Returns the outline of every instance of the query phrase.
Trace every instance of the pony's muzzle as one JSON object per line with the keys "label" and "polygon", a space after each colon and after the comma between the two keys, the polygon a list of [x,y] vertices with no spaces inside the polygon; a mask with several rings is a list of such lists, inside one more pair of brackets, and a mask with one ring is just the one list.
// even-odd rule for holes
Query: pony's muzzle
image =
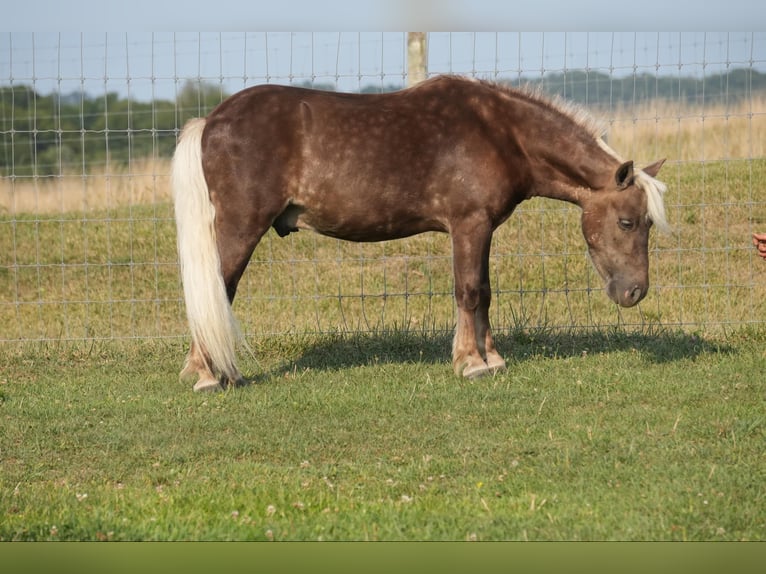
{"label": "pony's muzzle", "polygon": [[648,290],[646,285],[638,284],[638,283],[626,286],[622,285],[617,281],[611,280],[607,286],[607,292],[611,300],[623,307],[632,307],[639,303],[646,295]]}

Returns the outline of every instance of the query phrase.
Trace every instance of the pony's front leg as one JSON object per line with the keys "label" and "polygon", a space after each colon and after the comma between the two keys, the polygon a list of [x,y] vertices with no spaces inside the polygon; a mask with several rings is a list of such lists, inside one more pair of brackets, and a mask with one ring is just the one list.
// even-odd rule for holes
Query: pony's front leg
{"label": "pony's front leg", "polygon": [[472,311],[463,309],[458,304],[458,318],[455,336],[453,342],[453,368],[456,374],[468,378],[475,378],[489,373],[489,368],[479,352],[475,334],[474,315]]}
{"label": "pony's front leg", "polygon": [[480,352],[485,359],[488,369],[493,372],[498,372],[506,369],[506,362],[496,349],[491,330],[489,319],[489,308],[491,297],[489,282],[486,287],[482,286],[482,297],[479,307],[476,312],[475,319],[475,327],[478,346]]}
{"label": "pony's front leg", "polygon": [[496,349],[493,338],[489,318],[489,311],[492,297],[489,268],[489,248],[484,251],[481,266],[481,276],[479,294],[479,302],[478,307],[475,313],[475,329],[477,342],[479,351],[486,362],[487,366],[492,373],[505,370],[506,366],[505,361]]}
{"label": "pony's front leg", "polygon": [[490,369],[481,354],[477,338],[477,312],[484,297],[482,293],[482,285],[484,277],[483,262],[488,260],[491,237],[491,227],[485,222],[478,223],[473,219],[452,228],[454,277],[455,281],[455,295],[458,312],[456,331],[453,343],[453,367],[456,374],[469,378],[473,378],[490,373]]}

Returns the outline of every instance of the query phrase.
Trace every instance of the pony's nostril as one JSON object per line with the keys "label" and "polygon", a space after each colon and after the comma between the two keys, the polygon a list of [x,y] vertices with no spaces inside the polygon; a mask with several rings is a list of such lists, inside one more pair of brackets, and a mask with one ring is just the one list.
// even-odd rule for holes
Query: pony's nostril
{"label": "pony's nostril", "polygon": [[639,286],[634,286],[632,290],[626,293],[628,296],[629,301],[633,304],[637,303],[642,299],[643,295],[643,289]]}

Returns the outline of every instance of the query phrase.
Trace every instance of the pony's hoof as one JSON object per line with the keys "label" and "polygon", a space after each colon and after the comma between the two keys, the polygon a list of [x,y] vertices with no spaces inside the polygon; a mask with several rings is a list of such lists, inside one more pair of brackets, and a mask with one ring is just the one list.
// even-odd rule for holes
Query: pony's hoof
{"label": "pony's hoof", "polygon": [[486,364],[483,365],[474,365],[467,367],[463,370],[462,377],[469,379],[474,379],[486,376],[492,373]]}
{"label": "pony's hoof", "polygon": [[463,369],[461,373],[462,376],[467,379],[473,379],[482,377],[491,374],[492,372],[486,363],[482,360],[467,364]]}
{"label": "pony's hoof", "polygon": [[223,390],[223,389],[217,380],[210,378],[201,379],[195,383],[193,388],[194,392],[218,392]]}
{"label": "pony's hoof", "polygon": [[492,376],[499,372],[506,370],[506,363],[498,353],[488,356],[486,363],[484,360],[466,363],[462,370],[459,374],[468,379],[474,379],[486,376]]}
{"label": "pony's hoof", "polygon": [[486,362],[489,369],[493,374],[507,370],[506,362],[499,354],[495,353],[493,354],[488,354]]}

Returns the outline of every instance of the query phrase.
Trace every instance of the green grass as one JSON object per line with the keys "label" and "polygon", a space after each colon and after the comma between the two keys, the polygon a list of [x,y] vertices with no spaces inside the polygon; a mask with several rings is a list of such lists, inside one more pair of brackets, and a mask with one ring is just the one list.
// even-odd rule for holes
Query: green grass
{"label": "green grass", "polygon": [[258,380],[250,386],[215,395],[195,395],[175,377],[183,349],[171,343],[67,345],[35,344],[3,349],[3,373],[0,388],[0,464],[0,540],[753,540],[766,538],[765,384],[764,379],[766,332],[752,331],[720,340],[669,331],[625,333],[618,330],[588,333],[533,330],[502,336],[500,343],[510,359],[508,373],[472,382],[455,378],[445,360],[449,337],[402,332],[355,336],[290,336],[254,341],[260,361],[246,363]]}
{"label": "green grass", "polygon": [[244,357],[243,368],[257,383],[214,396],[198,396],[176,379],[186,351],[186,330],[176,258],[172,208],[167,204],[41,216],[25,214],[0,219],[0,540],[613,540],[766,540],[765,414],[766,265],[754,256],[749,231],[766,229],[766,213],[756,191],[764,186],[765,160],[672,164],[663,169],[673,235],[651,237],[651,292],[639,308],[619,311],[608,301],[586,257],[576,208],[544,200],[529,201],[497,232],[493,248],[493,317],[499,348],[509,362],[508,373],[473,382],[456,379],[449,364],[453,308],[448,238],[432,234],[392,243],[361,245],[340,243],[303,232],[281,240],[270,232],[256,251],[234,305],[257,358]]}

